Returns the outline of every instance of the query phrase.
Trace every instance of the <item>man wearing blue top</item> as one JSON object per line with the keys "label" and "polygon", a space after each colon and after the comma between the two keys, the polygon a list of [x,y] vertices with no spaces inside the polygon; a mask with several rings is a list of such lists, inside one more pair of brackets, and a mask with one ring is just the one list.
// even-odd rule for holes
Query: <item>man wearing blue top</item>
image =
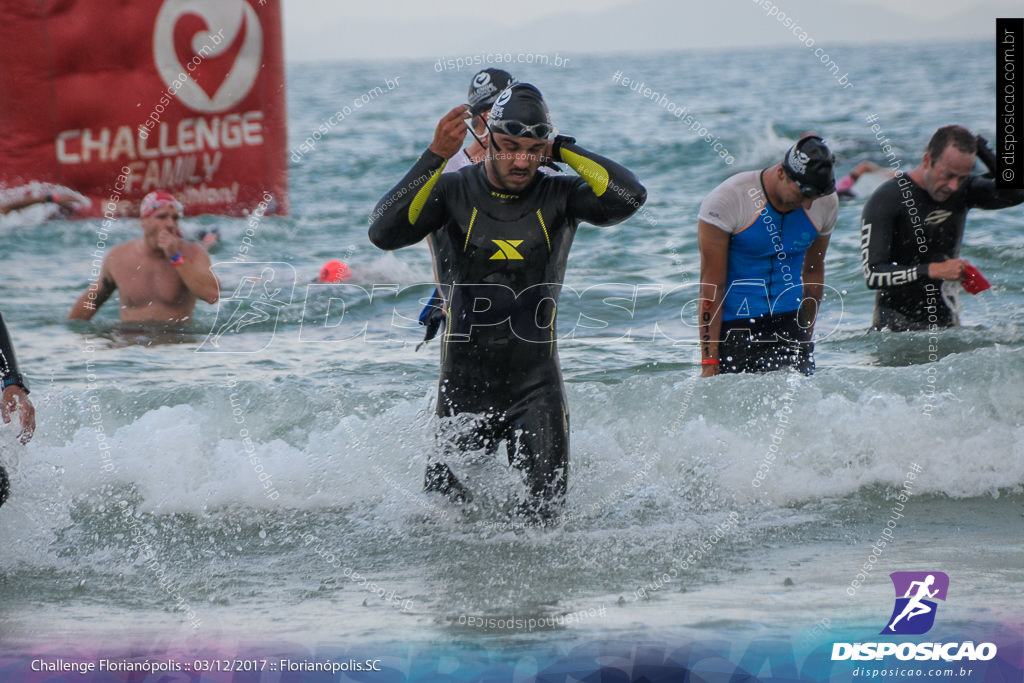
{"label": "man wearing blue top", "polygon": [[782,162],[765,170],[742,172],[724,181],[706,197],[699,210],[698,240],[701,257],[701,287],[699,332],[703,376],[741,372],[764,372],[792,366],[807,376],[814,373],[812,333],[824,286],[824,258],[838,212],[833,166],[834,157],[820,137],[808,134],[788,150]]}

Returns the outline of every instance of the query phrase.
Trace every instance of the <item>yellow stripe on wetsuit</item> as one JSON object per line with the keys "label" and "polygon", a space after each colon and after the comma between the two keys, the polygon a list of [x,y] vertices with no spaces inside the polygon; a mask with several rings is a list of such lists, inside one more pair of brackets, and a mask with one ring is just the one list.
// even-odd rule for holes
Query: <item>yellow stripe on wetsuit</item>
{"label": "yellow stripe on wetsuit", "polygon": [[464,253],[468,247],[470,236],[478,211],[477,207],[474,207],[471,216],[464,245]]}
{"label": "yellow stripe on wetsuit", "polygon": [[536,212],[539,221],[545,236],[549,252],[551,251],[551,245],[550,238],[543,218],[540,208]]}
{"label": "yellow stripe on wetsuit", "polygon": [[592,189],[596,196],[601,197],[607,189],[610,179],[609,172],[599,163],[563,147],[560,151],[562,161],[566,163],[584,179]]}
{"label": "yellow stripe on wetsuit", "polygon": [[410,225],[414,225],[426,203],[434,186],[440,177],[447,163],[446,159],[442,164],[419,190],[410,205],[408,215]]}

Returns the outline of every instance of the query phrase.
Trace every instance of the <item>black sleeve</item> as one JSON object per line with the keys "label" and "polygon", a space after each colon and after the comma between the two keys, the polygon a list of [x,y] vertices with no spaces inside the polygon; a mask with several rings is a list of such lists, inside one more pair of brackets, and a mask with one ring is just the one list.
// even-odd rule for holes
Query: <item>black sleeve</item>
{"label": "black sleeve", "polygon": [[559,152],[560,160],[575,170],[587,184],[580,184],[570,197],[568,203],[568,212],[571,217],[599,226],[613,225],[627,219],[646,202],[646,190],[631,171],[611,160],[588,151],[578,145],[571,143],[560,146]]}
{"label": "black sleeve", "polygon": [[1024,190],[997,189],[995,179],[978,176],[969,176],[966,180],[967,185],[966,192],[966,202],[968,206],[991,210],[1005,208],[1017,205],[1024,202]]}
{"label": "black sleeve", "polygon": [[18,367],[16,358],[11,340],[1,313],[0,314],[0,373],[2,373],[2,380],[6,384],[8,380],[14,380],[13,384],[18,384],[27,390],[24,380],[21,376]]}
{"label": "black sleeve", "polygon": [[979,135],[977,138],[977,159],[982,162],[984,166],[988,169],[988,172],[981,177],[992,178],[998,171],[998,166],[995,154],[988,144],[987,140]]}
{"label": "black sleeve", "polygon": [[402,180],[380,199],[370,217],[369,240],[380,249],[393,250],[416,243],[442,225],[445,213],[442,193],[435,190],[447,160],[427,149]]}
{"label": "black sleeve", "polygon": [[861,258],[863,272],[868,289],[883,289],[907,284],[927,275],[928,264],[911,265],[896,262],[893,257],[894,246],[893,241],[902,206],[900,202],[900,191],[896,182],[888,181],[874,192],[865,205],[862,214],[861,239]]}

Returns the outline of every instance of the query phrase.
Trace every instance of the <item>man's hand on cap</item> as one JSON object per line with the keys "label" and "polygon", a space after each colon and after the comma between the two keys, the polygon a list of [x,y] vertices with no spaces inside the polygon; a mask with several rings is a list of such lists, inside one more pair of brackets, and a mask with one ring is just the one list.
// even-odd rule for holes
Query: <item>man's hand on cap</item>
{"label": "man's hand on cap", "polygon": [[435,130],[433,141],[428,149],[448,160],[461,150],[468,130],[464,122],[471,116],[469,106],[461,104],[449,111],[439,122]]}

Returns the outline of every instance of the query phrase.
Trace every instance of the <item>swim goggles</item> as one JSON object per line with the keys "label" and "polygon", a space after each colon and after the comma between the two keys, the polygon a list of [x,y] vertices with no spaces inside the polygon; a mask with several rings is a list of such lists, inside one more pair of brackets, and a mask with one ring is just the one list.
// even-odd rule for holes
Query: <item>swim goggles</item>
{"label": "swim goggles", "polygon": [[796,183],[799,188],[802,195],[808,199],[816,199],[822,197],[825,193],[815,187],[802,182],[792,173],[787,169],[784,168],[786,174],[789,179]]}
{"label": "swim goggles", "polygon": [[514,137],[529,137],[537,139],[545,139],[553,133],[557,134],[557,128],[548,123],[541,123],[530,125],[514,120],[488,121],[488,128],[493,133],[499,133]]}

